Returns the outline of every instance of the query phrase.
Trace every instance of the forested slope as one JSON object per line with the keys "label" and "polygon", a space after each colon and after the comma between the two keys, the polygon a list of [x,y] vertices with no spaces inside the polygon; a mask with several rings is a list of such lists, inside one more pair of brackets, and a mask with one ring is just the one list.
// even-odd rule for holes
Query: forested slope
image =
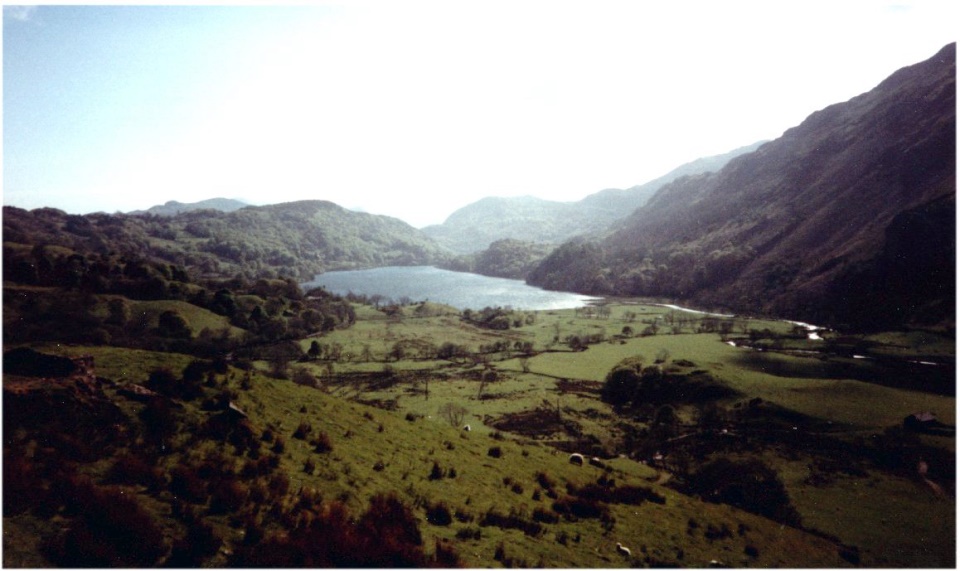
{"label": "forested slope", "polygon": [[205,210],[181,213],[171,216],[107,214],[72,215],[50,208],[27,211],[12,207],[4,207],[3,233],[4,243],[45,244],[104,254],[114,252],[177,264],[198,277],[233,277],[239,274],[251,279],[281,277],[308,279],[317,273],[331,269],[436,263],[450,256],[445,250],[415,229],[398,219],[350,211],[327,201],[302,201],[259,207],[248,207],[232,212]]}

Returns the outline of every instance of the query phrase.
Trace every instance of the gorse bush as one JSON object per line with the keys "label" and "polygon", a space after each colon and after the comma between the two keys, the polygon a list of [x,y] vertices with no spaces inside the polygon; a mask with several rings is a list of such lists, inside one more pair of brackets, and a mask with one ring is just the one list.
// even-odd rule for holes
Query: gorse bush
{"label": "gorse bush", "polygon": [[313,505],[313,509],[320,511],[313,517],[286,533],[271,535],[257,544],[239,547],[229,562],[230,566],[249,567],[330,567],[379,568],[440,566],[451,567],[459,566],[459,559],[453,549],[438,544],[433,557],[428,557],[424,551],[422,539],[414,513],[393,494],[373,496],[367,510],[359,519],[353,520],[343,504],[336,502],[322,506]]}
{"label": "gorse bush", "polygon": [[528,520],[520,513],[515,510],[511,510],[510,514],[504,514],[493,508],[492,508],[484,514],[479,523],[480,527],[494,526],[503,529],[517,529],[522,531],[526,535],[533,537],[539,537],[543,532],[543,528],[538,522]]}
{"label": "gorse bush", "polygon": [[49,558],[58,565],[65,567],[142,567],[154,565],[166,551],[162,530],[135,497],[118,487],[99,487],[86,477],[70,476],[59,482],[59,491],[65,503],[65,514],[74,518],[69,527],[46,542],[46,552]]}
{"label": "gorse bush", "polygon": [[426,512],[427,521],[433,525],[442,526],[446,526],[451,524],[453,520],[453,517],[449,509],[445,503],[442,501],[428,506]]}

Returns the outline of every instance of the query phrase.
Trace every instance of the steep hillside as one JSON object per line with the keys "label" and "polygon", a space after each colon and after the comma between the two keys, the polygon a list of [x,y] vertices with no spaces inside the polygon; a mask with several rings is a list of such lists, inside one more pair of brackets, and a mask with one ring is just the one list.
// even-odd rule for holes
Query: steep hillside
{"label": "steep hillside", "polygon": [[219,198],[213,198],[193,203],[184,203],[173,200],[169,201],[162,205],[156,205],[144,211],[133,211],[129,214],[150,214],[166,216],[172,216],[184,212],[197,210],[210,209],[225,212],[231,212],[249,206],[247,203],[235,199]]}
{"label": "steep hillside", "polygon": [[259,207],[249,207],[229,213],[206,210],[181,213],[173,216],[92,214],[84,216],[72,215],[53,209],[26,210],[4,207],[3,242],[58,245],[82,252],[115,252],[173,263],[184,267],[196,276],[231,277],[240,274],[249,278],[278,277],[311,278],[317,273],[330,269],[438,263],[449,255],[430,239],[399,219],[350,211],[327,201],[303,201]]}
{"label": "steep hillside", "polygon": [[529,196],[519,197],[488,197],[457,210],[443,224],[422,228],[423,232],[444,246],[458,253],[471,253],[482,250],[495,241],[510,238],[523,241],[556,244],[575,236],[599,233],[605,230],[611,223],[644,204],[662,186],[682,176],[718,170],[732,158],[756,150],[760,142],[720,155],[698,159],[683,165],[663,176],[643,184],[626,189],[608,189],[600,191],[575,202],[559,202]]}
{"label": "steep hillside", "polygon": [[805,122],[754,152],[734,159],[717,173],[684,177],[661,189],[648,204],[617,224],[614,233],[598,244],[572,244],[559,249],[530,275],[531,284],[596,293],[669,296],[746,312],[772,313],[815,321],[876,327],[913,322],[951,324],[954,304],[956,126],[955,45],[951,44],[927,61],[898,71],[870,92],[814,113]]}

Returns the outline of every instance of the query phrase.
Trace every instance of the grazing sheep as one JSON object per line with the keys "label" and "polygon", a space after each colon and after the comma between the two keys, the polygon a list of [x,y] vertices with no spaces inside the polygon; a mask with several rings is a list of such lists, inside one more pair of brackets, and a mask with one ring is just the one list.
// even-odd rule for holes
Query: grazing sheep
{"label": "grazing sheep", "polygon": [[467,432],[470,432],[471,430],[471,426],[468,424],[467,424],[463,426],[463,430]]}
{"label": "grazing sheep", "polygon": [[584,462],[584,456],[579,453],[572,453],[569,458],[569,463],[582,466]]}
{"label": "grazing sheep", "polygon": [[601,468],[605,468],[605,464],[597,457],[591,457],[589,460],[589,464],[593,466]]}
{"label": "grazing sheep", "polygon": [[616,546],[617,552],[626,557],[630,557],[631,553],[630,549],[624,546],[619,542],[617,542]]}

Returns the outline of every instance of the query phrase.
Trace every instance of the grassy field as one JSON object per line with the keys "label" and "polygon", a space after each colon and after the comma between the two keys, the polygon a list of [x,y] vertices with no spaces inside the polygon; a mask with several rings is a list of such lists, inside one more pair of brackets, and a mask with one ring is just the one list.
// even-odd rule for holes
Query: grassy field
{"label": "grassy field", "polygon": [[[616,413],[594,394],[559,389],[562,380],[601,383],[616,364],[626,357],[640,356],[646,364],[665,357],[665,365],[686,361],[714,376],[740,395],[724,403],[728,406],[758,398],[802,416],[842,441],[850,442],[900,426],[905,416],[918,411],[934,411],[943,423],[955,424],[955,397],[903,389],[853,378],[834,378],[828,364],[844,358],[822,354],[766,352],[761,363],[744,357],[757,351],[725,343],[725,338],[744,338],[750,329],[788,334],[794,329],[790,323],[741,319],[729,335],[697,332],[693,324],[678,331],[662,326],[656,335],[624,336],[625,325],[638,332],[649,323],[662,322],[669,308],[626,304],[612,306],[609,318],[586,317],[573,310],[538,312],[534,323],[510,330],[508,340],[532,341],[536,354],[524,357],[511,350],[492,354],[483,362],[469,366],[436,360],[416,360],[336,363],[336,372],[376,371],[388,367],[401,374],[402,381],[386,389],[357,391],[331,378],[330,391],[344,397],[394,403],[398,412],[420,415],[425,423],[446,424],[440,412],[448,403],[462,407],[475,435],[499,432],[491,424],[511,413],[554,410],[609,450],[615,448],[618,435]],[[806,525],[859,548],[863,565],[939,565],[953,550],[952,534],[955,527],[952,503],[937,497],[914,477],[871,471],[868,478],[840,478],[824,486],[807,485],[809,457],[802,452],[795,460],[775,463]],[[498,335],[464,325],[451,316],[402,320],[392,323],[375,314],[366,314],[356,326],[325,338],[343,345],[346,353],[359,354],[365,344],[384,356],[395,342],[411,338],[439,345],[446,340],[477,347]],[[907,358],[920,354],[949,355],[949,341],[921,334],[890,334],[868,338],[876,354],[896,354]],[[561,340],[568,335],[599,335],[604,339],[583,351],[571,351]],[[831,333],[823,340],[792,340],[784,348],[822,351],[829,345]],[[925,442],[953,453],[954,438],[932,437]],[[913,509],[931,516],[911,519],[902,534],[893,529]],[[483,371],[494,371],[497,380],[481,384],[477,376]],[[678,406],[681,419],[691,421],[697,412]],[[554,434],[554,440],[566,440],[570,435]],[[321,377],[322,368],[307,364]],[[895,546],[895,555],[886,547]]]}
{"label": "grassy field", "polygon": [[[524,313],[519,327],[491,331],[466,323],[451,308],[408,306],[392,317],[369,306],[357,305],[355,325],[299,341],[304,353],[315,343],[340,348],[337,358],[288,363],[288,377],[307,371],[319,381],[316,388],[269,376],[272,364],[257,361],[249,371],[234,367],[207,379],[206,401],[184,402],[178,413],[184,426],[204,427],[213,413],[207,403],[219,392],[242,410],[254,436],[276,452],[291,492],[271,509],[246,503],[234,514],[210,510],[205,517],[225,546],[205,563],[225,566],[254,520],[273,533],[286,529],[277,523],[310,493],[362,513],[375,493],[394,492],[415,511],[428,553],[438,545],[452,546],[465,566],[613,567],[642,566],[706,567],[713,561],[736,567],[934,567],[955,565],[954,475],[931,471],[945,498],[912,471],[873,465],[865,455],[844,464],[845,455],[900,426],[905,416],[920,410],[934,410],[943,423],[955,424],[955,397],[835,376],[842,355],[765,351],[757,361],[755,349],[726,343],[746,341],[751,330],[790,335],[792,324],[739,318],[727,332],[704,331],[702,322],[663,307],[621,301],[602,319],[579,310]],[[628,356],[679,374],[702,372],[730,391],[713,404],[723,411],[726,439],[699,427],[702,410],[696,403],[676,402],[675,437],[662,443],[670,461],[653,462],[630,439],[655,428],[645,409],[627,414],[600,400],[600,390],[610,370]],[[678,485],[712,457],[757,458],[776,471],[803,526],[789,526],[722,503],[711,503],[683,493]],[[117,348],[50,344],[37,349],[60,355],[92,354],[99,376],[112,381],[105,390],[132,417],[143,415],[144,405],[119,397],[123,386],[142,383],[159,367],[179,373],[194,359],[184,355]],[[197,430],[179,430],[157,466],[166,473],[213,460],[238,475],[251,460],[225,443],[199,437]],[[4,564],[46,565],[29,539],[52,525],[28,514],[5,519]],[[644,490],[646,501],[601,503],[599,516],[564,517],[557,506],[591,485]],[[945,340],[918,335],[892,334],[867,338],[875,354],[952,356]],[[218,316],[146,301],[136,311],[179,311],[194,329],[222,327]],[[168,517],[174,499],[165,491],[129,488],[161,518]],[[924,450],[954,455],[954,437],[920,436]],[[827,350],[828,340],[790,339],[780,345],[788,349]],[[601,466],[571,464],[570,449],[601,455]],[[761,426],[739,420],[747,409],[773,411]],[[443,359],[430,352],[446,343],[464,347],[467,353]],[[109,473],[112,458],[83,468],[99,478]],[[571,346],[570,336],[591,339],[585,348]],[[616,552],[617,541],[632,548],[630,558]],[[437,511],[449,513],[450,521],[437,521]],[[682,447],[703,440],[707,447]]]}

